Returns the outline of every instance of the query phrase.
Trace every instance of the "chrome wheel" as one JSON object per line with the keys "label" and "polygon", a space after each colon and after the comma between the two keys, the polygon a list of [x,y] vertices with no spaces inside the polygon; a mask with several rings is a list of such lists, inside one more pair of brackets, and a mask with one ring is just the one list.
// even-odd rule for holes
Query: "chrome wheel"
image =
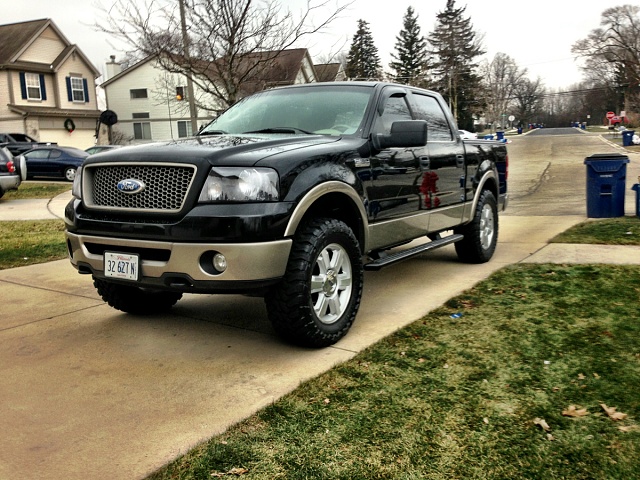
{"label": "chrome wheel", "polygon": [[480,241],[482,248],[486,250],[492,246],[495,233],[495,229],[494,212],[490,204],[484,204],[481,213],[479,229]]}
{"label": "chrome wheel", "polygon": [[335,323],[345,312],[351,298],[352,288],[352,267],[349,255],[341,245],[333,243],[326,246],[320,253],[316,260],[311,279],[311,299],[315,313],[319,321],[327,325]]}

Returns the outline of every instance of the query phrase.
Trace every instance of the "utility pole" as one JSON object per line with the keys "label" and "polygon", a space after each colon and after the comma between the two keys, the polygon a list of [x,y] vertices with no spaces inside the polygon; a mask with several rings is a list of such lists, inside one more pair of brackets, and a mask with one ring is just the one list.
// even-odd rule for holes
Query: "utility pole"
{"label": "utility pole", "polygon": [[[195,104],[194,91],[191,71],[188,71],[186,75],[187,79],[187,95],[188,99],[191,125],[192,131],[192,135],[195,135],[198,131],[197,116],[197,112]],[[185,13],[185,0],[179,0],[180,15],[183,45],[183,54],[189,67],[191,64],[189,49],[190,42],[187,33]]]}

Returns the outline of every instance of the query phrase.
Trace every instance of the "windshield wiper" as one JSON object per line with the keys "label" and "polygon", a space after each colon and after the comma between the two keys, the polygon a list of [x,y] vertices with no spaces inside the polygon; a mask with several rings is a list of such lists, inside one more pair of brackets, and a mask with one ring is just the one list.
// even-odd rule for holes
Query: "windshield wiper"
{"label": "windshield wiper", "polygon": [[268,128],[251,131],[243,132],[245,134],[258,134],[263,133],[267,134],[272,133],[278,134],[279,133],[286,134],[290,133],[297,134],[295,133],[312,134],[314,133],[308,131],[293,127],[275,127],[273,128]]}
{"label": "windshield wiper", "polygon": [[198,136],[213,135],[221,135],[226,134],[228,133],[222,130],[209,130],[207,131],[202,131],[197,134]]}

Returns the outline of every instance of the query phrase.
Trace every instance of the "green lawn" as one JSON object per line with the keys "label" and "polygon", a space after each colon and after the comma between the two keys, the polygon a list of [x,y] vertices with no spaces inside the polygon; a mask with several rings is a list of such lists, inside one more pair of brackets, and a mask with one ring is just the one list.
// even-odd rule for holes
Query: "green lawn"
{"label": "green lawn", "polygon": [[[155,479],[208,479],[222,476],[266,479],[640,479],[640,325],[637,314],[640,297],[640,267],[521,265],[506,268],[441,308],[369,348],[350,361],[302,385],[298,389],[184,456],[150,478]],[[613,407],[623,419],[614,420],[604,409]]]}
{"label": "green lawn", "polygon": [[43,182],[23,182],[18,189],[7,192],[2,200],[19,199],[50,198],[67,191],[71,190],[71,184],[67,183]]}
{"label": "green lawn", "polygon": [[0,222],[0,270],[10,268],[46,262],[66,258],[67,254],[64,235],[64,222],[60,220],[35,220],[33,221],[6,221]]}

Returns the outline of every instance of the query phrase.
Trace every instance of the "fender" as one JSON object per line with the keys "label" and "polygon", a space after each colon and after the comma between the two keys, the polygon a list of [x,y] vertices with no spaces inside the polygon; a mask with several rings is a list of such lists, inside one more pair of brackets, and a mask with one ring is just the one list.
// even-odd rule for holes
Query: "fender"
{"label": "fender", "polygon": [[463,222],[466,223],[470,222],[473,218],[474,213],[476,210],[479,200],[481,194],[487,182],[491,180],[494,184],[493,188],[489,188],[496,197],[496,201],[498,200],[497,195],[497,188],[498,176],[494,170],[490,170],[485,173],[480,180],[474,194],[474,197],[473,201],[470,205],[471,209],[465,208]]}
{"label": "fender", "polygon": [[364,243],[365,249],[369,242],[368,221],[363,200],[356,190],[350,185],[337,181],[328,181],[314,187],[299,201],[290,218],[284,234],[286,237],[293,236],[305,214],[314,202],[329,193],[341,193],[346,195],[353,201],[359,212],[363,222],[363,227]]}

